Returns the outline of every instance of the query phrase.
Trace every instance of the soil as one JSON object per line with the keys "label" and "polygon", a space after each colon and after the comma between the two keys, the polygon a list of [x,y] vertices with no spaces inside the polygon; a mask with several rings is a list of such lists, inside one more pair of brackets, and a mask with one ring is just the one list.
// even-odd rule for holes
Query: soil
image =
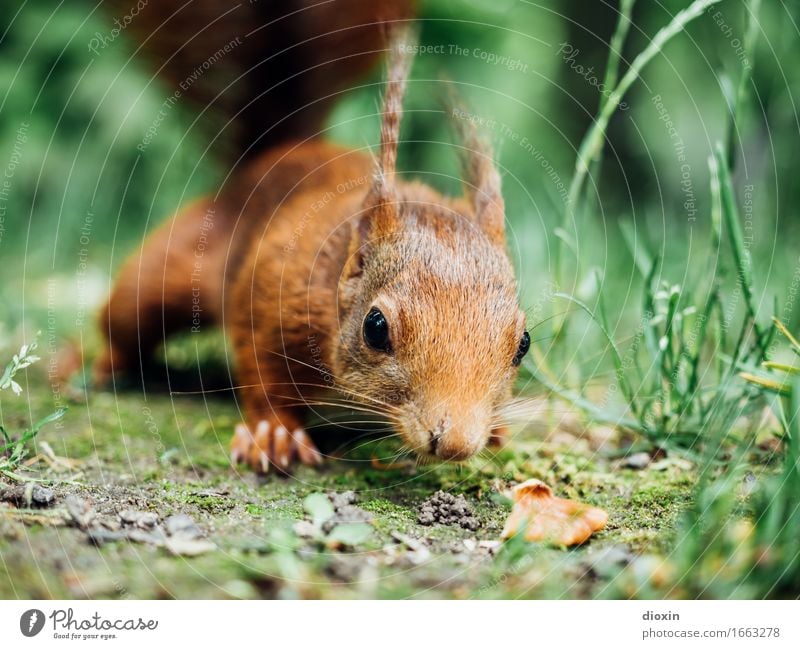
{"label": "soil", "polygon": [[[689,503],[696,476],[683,462],[629,468],[620,465],[617,454],[596,450],[590,432],[573,415],[564,427],[563,404],[555,404],[538,425],[514,432],[506,448],[464,465],[407,465],[378,470],[370,460],[397,455],[397,439],[366,439],[362,430],[327,446],[328,459],[321,468],[299,467],[291,477],[260,476],[228,462],[228,441],[240,411],[231,398],[141,393],[141,389],[122,392],[81,391],[62,420],[43,428],[23,474],[40,482],[22,484],[0,477],[0,598],[240,598],[443,597],[452,598],[629,596],[635,590],[628,579],[647,580],[670,550],[675,520]],[[557,494],[604,508],[611,514],[607,528],[575,550],[498,541],[511,505],[502,494],[515,484],[532,477],[545,481]],[[47,377],[30,369],[23,396],[0,394],[0,422],[12,435],[55,409]],[[317,493],[328,495],[335,513],[321,534],[309,529],[303,499]],[[340,534],[345,527],[349,537],[338,543],[326,543],[327,533]],[[45,441],[58,461],[34,455]],[[354,529],[365,524],[368,534],[353,536]],[[615,450],[604,433],[603,449]]]}
{"label": "soil", "polygon": [[447,525],[458,525],[466,530],[478,531],[480,524],[463,495],[455,495],[439,490],[420,506],[417,521],[423,525],[432,525],[436,523]]}

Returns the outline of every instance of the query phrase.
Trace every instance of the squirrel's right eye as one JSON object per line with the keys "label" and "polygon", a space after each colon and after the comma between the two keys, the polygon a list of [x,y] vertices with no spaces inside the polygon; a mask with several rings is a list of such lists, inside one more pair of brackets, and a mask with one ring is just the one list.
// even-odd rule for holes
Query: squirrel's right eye
{"label": "squirrel's right eye", "polygon": [[389,338],[389,329],[388,324],[382,312],[376,308],[372,308],[364,319],[363,328],[363,338],[367,345],[376,350],[388,353],[391,349]]}

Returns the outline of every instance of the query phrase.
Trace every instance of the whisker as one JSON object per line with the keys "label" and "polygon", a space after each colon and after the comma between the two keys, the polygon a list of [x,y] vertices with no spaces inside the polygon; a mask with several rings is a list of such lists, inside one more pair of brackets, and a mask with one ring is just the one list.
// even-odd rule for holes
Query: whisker
{"label": "whisker", "polygon": [[261,387],[262,384],[253,384],[249,385],[238,385],[221,388],[206,389],[187,391],[170,391],[169,396],[194,395],[201,395],[222,392],[226,392],[257,387]]}
{"label": "whisker", "polygon": [[[343,388],[334,382],[333,384],[324,386],[327,388],[337,390],[343,393],[350,394],[355,397],[364,399],[392,408],[397,408],[378,399],[350,389]],[[291,362],[297,363],[318,372],[320,368],[304,361],[269,349],[261,348],[261,350],[275,355],[285,359]]]}

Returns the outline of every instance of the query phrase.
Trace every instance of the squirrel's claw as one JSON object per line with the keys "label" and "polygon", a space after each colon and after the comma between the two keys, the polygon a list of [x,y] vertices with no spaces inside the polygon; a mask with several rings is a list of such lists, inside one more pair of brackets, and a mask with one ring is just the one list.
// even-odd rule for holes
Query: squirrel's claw
{"label": "squirrel's claw", "polygon": [[284,425],[260,419],[253,434],[247,424],[241,423],[236,425],[231,444],[231,460],[232,464],[247,463],[255,470],[263,474],[268,472],[271,464],[283,472],[288,472],[296,457],[301,463],[312,466],[321,464],[322,456],[305,431],[298,426],[290,433]]}
{"label": "squirrel's claw", "polygon": [[294,444],[295,449],[301,462],[306,465],[313,466],[322,464],[322,455],[308,435],[302,428],[298,427],[291,434]]}

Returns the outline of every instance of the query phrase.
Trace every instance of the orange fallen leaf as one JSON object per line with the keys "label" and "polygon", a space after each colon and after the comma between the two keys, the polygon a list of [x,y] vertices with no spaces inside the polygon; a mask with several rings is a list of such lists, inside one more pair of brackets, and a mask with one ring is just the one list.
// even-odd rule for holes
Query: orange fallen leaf
{"label": "orange fallen leaf", "polygon": [[555,497],[549,486],[537,479],[531,479],[514,487],[512,494],[514,505],[503,530],[502,537],[509,538],[524,528],[524,538],[529,541],[547,541],[560,545],[568,546],[584,543],[595,532],[601,530],[606,524],[609,515],[604,510],[571,500]]}

